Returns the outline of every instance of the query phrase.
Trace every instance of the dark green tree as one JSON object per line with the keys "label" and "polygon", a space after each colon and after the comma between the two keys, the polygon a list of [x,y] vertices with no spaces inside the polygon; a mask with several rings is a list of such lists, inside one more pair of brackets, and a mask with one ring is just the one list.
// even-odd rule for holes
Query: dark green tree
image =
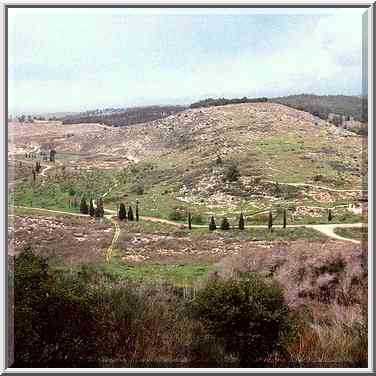
{"label": "dark green tree", "polygon": [[83,197],[82,197],[80,205],[80,213],[83,214],[89,214],[89,209],[85,198]]}
{"label": "dark green tree", "polygon": [[238,279],[223,279],[217,278],[210,281],[206,287],[198,292],[192,304],[194,315],[204,326],[209,333],[224,343],[227,352],[237,356],[240,366],[247,367],[258,364],[265,364],[265,358],[277,355],[282,359],[286,353],[285,346],[296,334],[297,323],[296,316],[292,314],[284,298],[283,289],[275,282],[267,283],[260,277],[254,274],[250,274]]}
{"label": "dark green tree", "polygon": [[136,220],[138,223],[139,219],[139,203],[137,199],[136,204]]}
{"label": "dark green tree", "polygon": [[95,209],[94,216],[97,218],[102,218],[104,215],[103,201],[102,198],[98,198],[100,199],[97,199],[97,204]]}
{"label": "dark green tree", "polygon": [[120,221],[127,219],[127,215],[125,207],[126,206],[122,203],[120,203],[119,208],[118,217]]}
{"label": "dark green tree", "polygon": [[32,172],[33,180],[34,184],[36,180],[36,173],[33,167]]}
{"label": "dark green tree", "polygon": [[134,221],[134,216],[133,211],[131,206],[129,206],[128,213],[128,220],[130,221]]}
{"label": "dark green tree", "polygon": [[332,215],[332,211],[330,208],[328,211],[328,221],[332,221],[333,216]]}
{"label": "dark green tree", "polygon": [[239,228],[240,230],[244,230],[245,224],[243,213],[240,214],[239,223]]}
{"label": "dark green tree", "polygon": [[268,222],[268,229],[272,231],[273,221],[272,212],[270,209],[269,213]]}
{"label": "dark green tree", "polygon": [[221,223],[220,229],[221,228],[223,230],[228,230],[230,229],[230,225],[227,218],[225,217],[224,217]]}
{"label": "dark green tree", "polygon": [[90,198],[89,209],[89,215],[92,217],[94,217],[95,211],[92,198]]}
{"label": "dark green tree", "polygon": [[56,150],[52,150],[54,149],[50,150],[50,162],[56,163],[55,162]]}
{"label": "dark green tree", "polygon": [[190,210],[188,213],[188,229],[191,230],[192,228],[192,220]]}
{"label": "dark green tree", "polygon": [[287,211],[284,207],[283,212],[283,228],[286,228],[287,224]]}
{"label": "dark green tree", "polygon": [[214,216],[212,216],[209,224],[209,230],[213,231],[216,230],[217,227],[216,226],[215,219],[214,221]]}

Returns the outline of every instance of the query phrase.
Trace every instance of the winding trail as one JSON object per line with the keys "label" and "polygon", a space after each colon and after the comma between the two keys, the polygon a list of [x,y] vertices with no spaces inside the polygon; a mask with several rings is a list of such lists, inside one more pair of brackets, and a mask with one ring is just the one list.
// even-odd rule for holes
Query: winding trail
{"label": "winding trail", "polygon": [[[324,186],[316,185],[308,183],[301,182],[299,183],[292,183],[282,182],[278,182],[278,184],[281,185],[288,185],[297,187],[302,186],[306,186],[318,189],[326,190],[334,192],[368,192],[368,190],[364,189],[353,190],[339,189],[332,188]],[[264,182],[276,184],[277,182],[275,181],[265,180]]]}
{"label": "winding trail", "polygon": [[113,223],[114,229],[114,235],[111,244],[106,251],[105,255],[106,261],[107,262],[109,263],[111,259],[113,250],[116,245],[117,242],[120,235],[121,230],[119,225],[117,221],[112,216],[111,221],[112,225]]}
{"label": "winding trail", "polygon": [[[358,240],[342,237],[334,232],[334,228],[351,228],[355,227],[360,228],[366,225],[363,223],[340,223],[336,224],[299,224],[287,225],[287,228],[310,228],[320,232],[329,237],[338,240],[353,242],[354,243],[359,244],[362,243]],[[105,209],[105,212],[110,213],[104,216],[110,220],[114,226],[114,236],[111,245],[106,251],[106,255],[111,254],[120,234],[120,228],[118,222],[113,218],[117,211],[109,209]],[[187,228],[186,224],[176,222],[162,218],[147,216],[140,216],[141,220],[161,223],[171,225],[180,228]],[[60,211],[41,208],[34,208],[30,207],[16,206],[16,208],[20,208],[40,211],[44,211],[68,215],[88,217],[88,215],[76,213],[72,213]],[[267,228],[267,225],[246,225],[245,228]],[[207,228],[207,225],[200,225],[192,224],[192,228]],[[273,225],[273,228],[282,228],[282,225]]]}

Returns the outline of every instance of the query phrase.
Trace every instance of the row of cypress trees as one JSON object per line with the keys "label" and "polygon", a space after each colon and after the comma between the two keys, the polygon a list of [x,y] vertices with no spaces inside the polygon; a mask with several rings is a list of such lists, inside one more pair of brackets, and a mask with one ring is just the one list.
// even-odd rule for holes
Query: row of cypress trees
{"label": "row of cypress trees", "polygon": [[[230,226],[228,221],[226,217],[224,217],[221,223],[220,228],[220,229],[225,230],[229,230]],[[269,212],[268,221],[268,228],[271,232],[272,231],[273,223],[273,217],[271,209]],[[212,216],[210,221],[209,224],[209,230],[213,231],[217,229],[217,226],[215,222],[214,216]],[[241,213],[239,219],[238,227],[240,230],[244,230],[244,218],[243,213]],[[283,222],[282,227],[285,228],[287,227],[287,210],[283,208]],[[331,221],[333,217],[332,211],[330,208],[328,211],[328,221]],[[189,212],[188,217],[188,224],[190,230],[191,228],[191,216]]]}
{"label": "row of cypress trees", "polygon": [[[224,217],[221,222],[220,229],[224,230],[228,230],[230,229],[230,225],[227,218],[225,217]],[[238,227],[239,230],[244,230],[245,226],[245,221],[243,213],[241,213],[239,218]],[[214,216],[212,216],[209,223],[209,230],[213,231],[217,229],[217,226],[215,221]],[[269,211],[268,224],[269,231],[270,230],[272,230],[273,222],[273,218],[272,211]],[[283,211],[283,228],[286,228],[287,224],[287,212],[285,208]],[[188,219],[188,223],[190,230],[191,228],[190,219],[190,215],[189,213]]]}
{"label": "row of cypress trees", "polygon": [[82,197],[80,205],[80,213],[83,214],[88,214],[92,217],[100,218],[104,216],[104,211],[103,202],[102,198],[98,198],[96,201],[96,207],[94,208],[93,198],[90,198],[89,205],[87,203],[85,197]]}
{"label": "row of cypress trees", "polygon": [[138,203],[136,203],[136,207],[135,216],[134,215],[132,207],[130,205],[127,212],[124,204],[122,203],[120,203],[118,213],[118,219],[121,221],[125,220],[134,221],[135,218],[137,222],[138,220],[139,222],[139,208]]}

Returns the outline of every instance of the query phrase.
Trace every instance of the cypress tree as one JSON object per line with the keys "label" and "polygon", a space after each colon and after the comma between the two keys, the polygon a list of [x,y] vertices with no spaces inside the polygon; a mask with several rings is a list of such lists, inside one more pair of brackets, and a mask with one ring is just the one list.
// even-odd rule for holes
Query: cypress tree
{"label": "cypress tree", "polygon": [[126,208],[125,210],[125,205],[122,203],[120,203],[119,208],[118,217],[120,221],[125,220],[127,217]]}
{"label": "cypress tree", "polygon": [[328,214],[328,221],[331,221],[332,219],[333,218],[331,209],[329,209]]}
{"label": "cypress tree", "polygon": [[192,228],[191,214],[189,210],[188,215],[188,227],[190,231]]}
{"label": "cypress tree", "polygon": [[88,206],[84,197],[82,197],[80,205],[80,213],[83,214],[87,214],[89,213],[89,209]]}
{"label": "cypress tree", "polygon": [[102,198],[99,198],[98,202],[99,206],[99,211],[100,217],[104,217],[104,213],[103,202]]}
{"label": "cypress tree", "polygon": [[286,228],[287,224],[287,213],[286,209],[283,209],[283,228]]}
{"label": "cypress tree", "polygon": [[36,173],[33,167],[32,172],[33,180],[34,184],[36,180]]}
{"label": "cypress tree", "polygon": [[239,230],[244,230],[244,225],[245,227],[244,222],[244,218],[243,213],[240,214],[239,223]]}
{"label": "cypress tree", "polygon": [[272,211],[270,209],[269,213],[268,224],[268,229],[272,231],[273,219],[272,215]]}
{"label": "cypress tree", "polygon": [[136,221],[139,221],[139,203],[137,199],[136,204]]}
{"label": "cypress tree", "polygon": [[217,227],[216,226],[215,219],[214,221],[214,216],[212,216],[209,224],[209,230],[214,231],[212,230],[216,230]]}
{"label": "cypress tree", "polygon": [[230,229],[230,225],[226,217],[224,217],[221,223],[220,229],[221,228],[223,230],[228,230]]}
{"label": "cypress tree", "polygon": [[131,206],[129,206],[128,215],[128,220],[130,221],[134,221],[134,216],[133,211]]}
{"label": "cypress tree", "polygon": [[90,199],[89,208],[89,213],[91,217],[93,217],[95,213],[95,211],[92,198]]}

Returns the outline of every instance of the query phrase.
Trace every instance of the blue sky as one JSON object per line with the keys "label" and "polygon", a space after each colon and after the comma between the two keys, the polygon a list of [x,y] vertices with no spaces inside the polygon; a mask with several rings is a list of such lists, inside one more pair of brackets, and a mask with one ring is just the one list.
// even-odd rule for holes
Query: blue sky
{"label": "blue sky", "polygon": [[214,9],[210,10],[196,9],[119,9],[9,9],[9,112],[14,113],[29,113],[84,110],[97,108],[155,104],[185,104],[210,96],[277,96],[304,92],[322,94],[360,94],[362,74],[362,14],[366,11],[359,9],[258,10]]}

